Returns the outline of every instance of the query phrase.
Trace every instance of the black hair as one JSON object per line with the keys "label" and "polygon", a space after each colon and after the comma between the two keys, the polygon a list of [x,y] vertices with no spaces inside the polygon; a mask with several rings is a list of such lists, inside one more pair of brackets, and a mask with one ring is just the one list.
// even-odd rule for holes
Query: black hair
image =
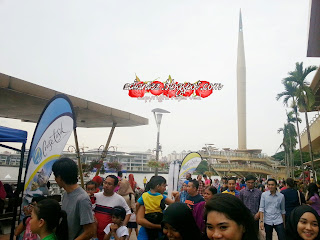
{"label": "black hair", "polygon": [[150,189],[154,189],[159,185],[164,184],[166,183],[166,179],[164,177],[160,176],[155,176],[151,178],[149,182],[150,182],[150,186],[149,184]]}
{"label": "black hair", "polygon": [[209,187],[204,188],[210,191],[213,195],[217,194],[217,189],[216,188],[212,186],[207,186]]}
{"label": "black hair", "polygon": [[97,183],[94,181],[91,180],[86,183],[86,187],[89,185],[95,185],[95,188],[97,188]]}
{"label": "black hair", "polygon": [[286,183],[290,188],[294,188],[295,187],[295,183],[293,178],[288,178],[286,179]]}
{"label": "black hair", "polygon": [[310,198],[316,194],[319,196],[318,189],[317,185],[314,183],[310,183],[308,187],[308,200],[310,200]]}
{"label": "black hair", "polygon": [[124,176],[123,175],[122,171],[118,171],[117,175],[120,177]]}
{"label": "black hair", "polygon": [[125,219],[126,215],[126,210],[121,206],[115,206],[112,211],[112,216],[114,216],[118,218],[120,217],[122,221]]}
{"label": "black hair", "polygon": [[[202,239],[200,231],[192,214],[192,212],[190,208],[184,203],[179,202],[175,202],[175,203],[169,205],[163,215],[163,219],[161,223],[162,228],[163,230],[166,224],[166,223],[173,227],[177,232],[179,232],[183,240],[195,240]],[[163,239],[168,240],[167,235],[166,237],[165,235]]]}
{"label": "black hair", "polygon": [[256,181],[256,177],[252,175],[248,175],[245,180],[247,181],[252,180]]}
{"label": "black hair", "polygon": [[117,177],[114,175],[109,175],[105,178],[107,179],[109,177],[113,179],[114,179],[114,186],[117,186],[119,181]]}
{"label": "black hair", "polygon": [[53,172],[55,177],[60,177],[64,182],[64,183],[68,185],[77,184],[78,180],[78,168],[76,164],[72,159],[68,158],[62,158],[58,160],[53,164],[52,169]]}
{"label": "black hair", "polygon": [[190,180],[189,183],[191,182],[193,184],[193,188],[194,186],[197,190],[199,187],[199,182],[197,180],[193,179],[194,180]]}
{"label": "black hair", "polygon": [[208,176],[205,174],[203,174],[204,179],[206,177]]}
{"label": "black hair", "polygon": [[237,179],[234,177],[229,177],[227,180],[228,183],[231,179],[232,180],[236,182]]}
{"label": "black hair", "polygon": [[58,240],[67,240],[68,238],[68,230],[67,215],[65,211],[61,210],[61,208],[59,202],[53,199],[47,199],[40,201],[35,207],[34,205],[34,210],[33,210],[38,219],[42,219],[45,221],[46,225],[45,225],[48,232],[52,233],[55,228],[56,228],[55,235],[57,236]]}
{"label": "black hair", "polygon": [[271,178],[270,177],[267,181],[267,185],[269,182],[270,181],[276,182],[275,183],[277,187],[277,181],[275,179]]}
{"label": "black hair", "polygon": [[37,196],[33,197],[31,202],[33,203],[34,202],[38,203],[39,202],[43,200],[48,199],[44,196]]}
{"label": "black hair", "polygon": [[205,213],[204,218],[207,223],[207,217],[210,212],[215,211],[223,214],[229,219],[235,222],[239,225],[242,225],[245,230],[242,237],[242,240],[258,240],[257,233],[254,224],[254,220],[252,215],[250,211],[244,204],[241,200],[234,196],[229,194],[215,194],[213,198],[206,203],[205,208]]}
{"label": "black hair", "polygon": [[145,187],[145,188],[144,192],[148,192],[151,188],[151,183],[153,178],[157,176],[152,176],[148,182],[147,183]]}

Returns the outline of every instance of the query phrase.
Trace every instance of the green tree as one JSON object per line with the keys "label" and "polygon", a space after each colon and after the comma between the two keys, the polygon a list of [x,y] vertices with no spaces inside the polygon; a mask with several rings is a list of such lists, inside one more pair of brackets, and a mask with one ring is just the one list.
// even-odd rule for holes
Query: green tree
{"label": "green tree", "polygon": [[291,104],[290,105],[293,109],[295,114],[296,122],[297,133],[299,145],[299,149],[301,165],[303,164],[302,150],[301,143],[300,132],[299,127],[299,123],[301,123],[301,119],[298,118],[297,104],[296,89],[292,82],[288,81],[283,81],[284,87],[285,87],[285,91],[282,92],[277,95],[276,99],[278,100],[281,98],[283,98],[283,103],[287,108],[289,105],[289,100],[291,100]]}
{"label": "green tree", "polygon": [[286,125],[285,123],[283,128],[278,129],[278,133],[283,132],[283,141],[282,146],[284,147],[285,153],[285,162],[286,164],[289,168],[289,174],[292,178],[294,174],[294,161],[293,152],[297,143],[296,136],[297,138],[297,133],[294,125],[293,124],[296,120],[294,116],[293,117],[294,112],[290,112],[288,113],[287,114],[287,121]]}
{"label": "green tree", "polygon": [[289,76],[284,79],[283,80],[284,85],[286,83],[291,82],[292,84],[296,89],[295,95],[296,97],[296,102],[300,109],[303,109],[305,113],[305,117],[306,123],[307,133],[309,149],[309,153],[311,161],[313,174],[315,172],[313,158],[313,152],[312,148],[310,130],[307,111],[310,111],[315,101],[315,97],[312,91],[309,86],[311,85],[306,81],[306,77],[313,71],[317,69],[317,67],[315,66],[310,66],[304,69],[303,66],[303,62],[299,63],[297,61],[295,70],[288,73]]}
{"label": "green tree", "polygon": [[195,174],[203,174],[207,171],[209,170],[208,163],[206,160],[202,160],[204,161],[201,161],[197,168],[195,172]]}

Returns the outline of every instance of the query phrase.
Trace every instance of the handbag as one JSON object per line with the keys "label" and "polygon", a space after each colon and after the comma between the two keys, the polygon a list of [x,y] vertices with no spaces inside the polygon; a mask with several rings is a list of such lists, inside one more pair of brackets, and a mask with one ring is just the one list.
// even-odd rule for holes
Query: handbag
{"label": "handbag", "polygon": [[299,201],[299,205],[301,206],[302,205],[301,200],[301,198],[299,190],[297,190]]}

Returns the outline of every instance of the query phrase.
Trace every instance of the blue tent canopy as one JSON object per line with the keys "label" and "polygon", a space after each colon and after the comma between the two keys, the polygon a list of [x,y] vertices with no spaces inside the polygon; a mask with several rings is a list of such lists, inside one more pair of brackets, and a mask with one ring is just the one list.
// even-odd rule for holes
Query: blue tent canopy
{"label": "blue tent canopy", "polygon": [[[20,160],[19,171],[17,186],[18,190],[21,183],[21,181],[22,169],[24,160],[25,146],[27,139],[27,132],[22,130],[14,129],[1,126],[0,127],[0,143],[3,142],[17,142],[22,143],[22,147],[21,150],[8,146],[1,144],[0,145],[2,147],[3,147],[21,152],[21,156]],[[13,240],[13,234],[15,227],[16,218],[17,212],[17,205],[18,203],[16,198],[14,201],[13,216],[13,218],[11,227],[10,240]],[[18,193],[19,197],[20,193]]]}
{"label": "blue tent canopy", "polygon": [[0,127],[0,142],[15,142],[26,143],[27,139],[27,132],[22,130],[14,129],[1,126]]}

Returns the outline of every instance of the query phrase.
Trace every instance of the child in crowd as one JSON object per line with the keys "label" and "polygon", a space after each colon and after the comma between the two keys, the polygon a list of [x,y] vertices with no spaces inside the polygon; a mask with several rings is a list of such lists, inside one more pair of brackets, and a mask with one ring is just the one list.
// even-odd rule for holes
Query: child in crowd
{"label": "child in crowd", "polygon": [[96,199],[94,195],[95,192],[96,194],[97,187],[97,183],[93,181],[88,181],[86,184],[86,191],[88,194],[92,204],[92,208],[94,209],[95,207],[95,203]]}
{"label": "child in crowd", "polygon": [[112,223],[108,224],[104,230],[105,233],[104,240],[109,240],[113,239],[118,240],[124,240],[128,239],[129,233],[128,235],[128,230],[126,226],[123,226],[123,222],[126,216],[126,211],[123,207],[119,206],[117,206],[113,208],[112,217]]}
{"label": "child in crowd", "polygon": [[[127,227],[129,231],[129,239],[133,230],[134,230],[136,234],[137,237],[138,235],[138,228],[136,220],[136,215],[134,211],[132,209],[132,212],[130,216],[129,223],[128,221]],[[134,197],[133,195],[132,197]]]}
{"label": "child in crowd", "polygon": [[[154,224],[160,224],[162,220],[163,216],[163,211],[165,208],[165,204],[170,204],[174,202],[173,200],[163,195],[163,194],[166,189],[167,184],[165,178],[161,176],[153,176],[150,180],[146,187],[147,189],[150,187],[149,191],[142,194],[142,196],[138,200],[139,205],[144,205],[145,209],[145,219]],[[159,229],[152,229],[146,228],[147,234],[149,239],[157,239],[159,234]]]}
{"label": "child in crowd", "polygon": [[103,180],[104,182],[103,178],[100,177],[100,176],[96,176],[91,180],[94,181],[96,184],[97,189],[95,193],[102,191],[103,189],[102,184],[103,186]]}
{"label": "child in crowd", "polygon": [[180,195],[180,202],[184,203],[186,199],[187,195],[187,188],[189,181],[187,180],[185,180],[182,187]]}
{"label": "child in crowd", "polygon": [[30,228],[33,234],[39,234],[40,239],[47,240],[68,240],[68,228],[67,217],[66,212],[62,210],[59,204],[60,203],[53,199],[46,199],[41,201],[33,208],[31,216],[30,224]]}
{"label": "child in crowd", "polygon": [[[90,200],[92,204],[92,209],[93,217],[95,214],[94,210],[96,206],[96,198],[93,194],[99,192],[98,185],[96,182],[92,181],[88,181],[86,184],[86,192],[88,193]],[[95,232],[93,237],[92,240],[97,240],[97,230],[96,232],[97,226],[97,222],[95,218]]]}
{"label": "child in crowd", "polygon": [[134,194],[129,182],[125,179],[123,179],[121,180],[119,189],[117,193],[122,196],[125,200],[131,211],[131,213],[129,221],[127,225],[127,227],[129,231],[129,239],[133,229],[134,230],[136,231],[136,236],[138,236],[138,230],[136,220],[136,201],[135,194]]}
{"label": "child in crowd", "polygon": [[22,221],[20,223],[15,230],[14,234],[16,237],[19,236],[24,230],[23,238],[21,239],[26,240],[36,240],[40,239],[38,235],[31,232],[30,227],[31,214],[34,206],[36,206],[38,202],[47,198],[43,196],[39,196],[37,197],[33,197],[31,202],[28,206],[24,207],[24,213],[26,217],[24,217]]}

